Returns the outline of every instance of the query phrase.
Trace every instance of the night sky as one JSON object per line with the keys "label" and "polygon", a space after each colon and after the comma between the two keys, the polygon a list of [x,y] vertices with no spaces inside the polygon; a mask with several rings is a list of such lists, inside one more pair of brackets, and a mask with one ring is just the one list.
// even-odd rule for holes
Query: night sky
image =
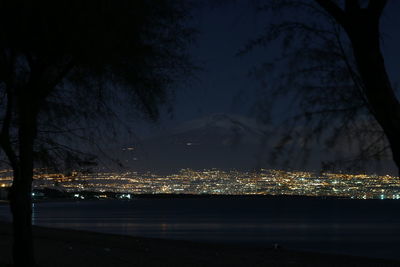
{"label": "night sky", "polygon": [[[255,11],[252,1],[227,1],[229,4],[200,5],[193,9],[190,25],[198,31],[195,40],[188,49],[193,62],[200,68],[194,75],[182,83],[178,83],[174,89],[174,98],[170,104],[173,108],[173,113],[167,112],[167,106],[161,107],[160,119],[154,123],[132,117],[131,126],[135,136],[122,133],[120,137],[104,146],[105,151],[112,150],[112,157],[121,158],[121,148],[132,147],[141,148],[122,155],[122,161],[134,169],[149,168],[153,170],[165,169],[174,170],[189,167],[197,169],[217,167],[224,168],[252,169],[261,167],[274,168],[287,168],[320,171],[321,162],[347,153],[347,146],[339,147],[338,151],[332,153],[315,141],[312,145],[312,150],[307,163],[303,163],[301,154],[293,156],[293,161],[285,166],[281,164],[271,165],[268,156],[283,132],[275,131],[280,127],[283,120],[288,117],[286,100],[275,105],[281,109],[274,113],[273,124],[265,126],[256,125],[264,115],[254,110],[255,105],[260,101],[264,88],[261,82],[249,74],[253,69],[278,56],[281,50],[279,42],[274,42],[264,47],[257,47],[240,57],[238,53],[249,41],[262,35],[267,24],[277,19],[264,13]],[[400,2],[391,0],[381,21],[382,33],[382,47],[388,72],[394,86],[398,88],[400,63],[400,37],[398,33],[400,26],[400,19],[397,13],[400,8]],[[273,137],[268,139],[268,144],[258,137],[251,145],[245,141],[231,148],[223,147],[217,153],[211,152],[215,147],[214,141],[230,135],[228,139],[235,138],[229,133],[218,133],[210,137],[210,129],[203,129],[209,121],[221,115],[227,115],[229,119],[233,119],[245,124],[256,131],[268,131]],[[390,158],[369,169],[368,173],[396,174],[397,170]],[[200,151],[197,147],[175,146],[177,138],[181,144],[196,142],[204,148]],[[195,141],[201,132],[207,136]],[[180,129],[189,129],[184,134]],[[254,138],[247,135],[247,139]]]}
{"label": "night sky", "polygon": [[[380,2],[360,1],[305,2],[322,7],[335,17],[334,27],[327,21],[312,21],[311,12],[303,14],[257,11],[256,5],[266,0],[195,0],[188,24],[179,24],[182,13],[172,2],[132,1],[13,1],[0,2],[2,27],[1,32],[0,85],[3,90],[0,145],[9,164],[0,174],[0,266],[54,266],[60,263],[70,266],[157,266],[163,264],[174,266],[209,265],[325,265],[399,265],[400,214],[393,211],[399,211],[400,128],[398,112],[400,99],[400,0],[389,1],[381,20],[382,50],[391,83],[390,87],[378,50],[375,19],[383,6],[370,6],[367,15],[356,6]],[[298,50],[277,60],[284,50],[280,37],[254,47],[248,44],[263,36],[271,23],[293,22],[297,19],[307,19],[313,34],[288,39]],[[192,76],[186,74],[183,52],[189,27],[197,31],[188,49],[188,60],[197,67]],[[331,30],[340,24],[348,31],[356,55],[348,57],[349,39],[342,43],[345,32]],[[347,3],[344,14],[328,4]],[[293,83],[277,78],[282,70]],[[375,157],[386,144],[381,161]],[[373,34],[360,27],[364,21]],[[297,2],[276,0],[277,5]],[[293,101],[297,93],[306,100]],[[293,31],[300,36],[304,33],[294,26]],[[165,87],[173,92],[164,98]],[[269,113],[262,109],[267,105],[273,108]],[[270,92],[274,89],[279,90],[276,97]],[[346,66],[345,59],[355,60]],[[370,40],[372,45],[360,47]],[[348,69],[359,66],[354,73]],[[340,122],[349,127],[337,127]]]}
{"label": "night sky", "polygon": [[[241,120],[253,124],[255,118],[261,116],[253,109],[263,89],[260,81],[249,75],[250,71],[261,64],[272,59],[279,54],[280,48],[277,42],[273,43],[266,47],[257,47],[245,55],[237,56],[238,52],[251,40],[260,36],[271,19],[264,13],[256,12],[252,3],[245,1],[234,1],[227,4],[208,6],[210,5],[199,5],[194,9],[190,23],[198,31],[195,42],[191,46],[189,52],[191,57],[200,70],[195,72],[194,76],[182,84],[177,85],[175,92],[175,97],[172,103],[173,109],[172,114],[162,111],[158,123],[136,122],[134,129],[141,143],[150,140],[167,138],[170,133],[188,123],[192,125],[216,114],[226,114],[230,116],[240,116]],[[397,13],[400,8],[400,3],[396,1],[391,1],[382,20],[383,50],[389,74],[393,83],[397,87],[400,64],[400,37],[398,33],[400,26],[400,19]],[[320,158],[324,151],[317,147],[311,156],[310,168],[316,170],[320,167],[320,161],[312,158]],[[283,102],[280,105],[283,111],[277,112],[275,118],[276,126],[288,115],[285,111],[287,103]],[[383,173],[396,171],[390,160],[383,164]],[[274,144],[259,149],[266,155]],[[246,167],[257,167],[260,160],[256,159],[252,164],[248,163]],[[123,146],[138,142],[128,137]],[[253,157],[260,151],[242,155],[243,158],[248,157]],[[237,167],[238,161],[232,161],[229,166],[233,168]],[[147,154],[157,153],[159,152],[146,149]],[[293,168],[302,168],[301,164],[297,163]],[[207,157],[207,152],[202,152],[201,157]],[[160,150],[169,150],[159,146]],[[134,167],[138,164],[144,162],[135,162]],[[177,157],[176,162],[182,160]],[[200,165],[199,167],[213,167]],[[275,135],[281,135],[278,131]],[[221,152],[221,158],[225,154]],[[189,165],[196,167],[194,163]],[[263,162],[268,160],[264,157]]]}
{"label": "night sky", "polygon": [[[252,4],[246,1],[237,1],[237,3],[218,6],[197,8],[193,14],[193,26],[199,30],[197,38],[190,51],[194,60],[203,70],[196,73],[196,77],[190,86],[178,89],[175,105],[174,122],[181,122],[214,113],[235,113],[254,117],[250,109],[257,99],[257,92],[262,89],[261,84],[248,74],[251,69],[274,57],[279,51],[279,47],[273,43],[267,47],[260,47],[243,56],[237,56],[238,52],[251,40],[260,36],[268,23],[268,19],[264,13],[256,12]],[[381,25],[383,34],[383,50],[387,67],[393,83],[399,83],[400,55],[400,37],[399,33],[400,23],[398,12],[400,5],[399,1],[390,1],[383,16]]]}
{"label": "night sky", "polygon": [[248,71],[259,63],[260,56],[265,52],[262,48],[243,56],[237,56],[238,51],[251,39],[259,35],[264,28],[250,6],[241,4],[235,4],[221,7],[207,8],[197,11],[194,15],[194,25],[199,31],[197,42],[193,46],[191,50],[194,59],[204,69],[197,73],[198,81],[194,80],[191,87],[178,93],[176,111],[176,120],[186,120],[212,113],[232,113],[247,114],[255,99],[256,90],[259,86],[258,82],[248,76]]}

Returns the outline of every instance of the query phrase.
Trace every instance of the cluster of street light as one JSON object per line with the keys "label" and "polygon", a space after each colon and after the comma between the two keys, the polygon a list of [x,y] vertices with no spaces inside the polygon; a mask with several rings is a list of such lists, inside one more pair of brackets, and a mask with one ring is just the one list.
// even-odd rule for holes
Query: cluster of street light
{"label": "cluster of street light", "polygon": [[[263,169],[256,171],[220,170],[216,169],[202,170],[183,169],[174,174],[164,175],[148,172],[140,173],[131,171],[123,172],[107,172],[85,173],[73,172],[68,174],[54,173],[42,173],[36,175],[34,181],[34,189],[53,188],[69,192],[85,191],[126,193],[133,194],[209,194],[242,195],[254,194],[265,195],[327,196],[356,198],[363,199],[372,199],[376,198],[385,199],[400,199],[400,182],[398,177],[360,174],[322,173],[317,174],[313,172],[273,170]],[[0,187],[9,187],[12,181],[12,172],[8,170],[1,170],[0,175]]]}

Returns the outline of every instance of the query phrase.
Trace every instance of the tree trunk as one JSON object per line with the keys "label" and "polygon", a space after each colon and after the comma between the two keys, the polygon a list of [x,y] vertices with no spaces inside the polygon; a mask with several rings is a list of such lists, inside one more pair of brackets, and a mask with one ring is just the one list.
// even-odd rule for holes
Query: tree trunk
{"label": "tree trunk", "polygon": [[14,178],[10,195],[10,205],[13,218],[14,246],[13,244],[13,258],[15,266],[22,266],[27,267],[35,265],[33,244],[32,227],[32,200],[31,195],[32,191],[33,171],[33,147],[36,131],[36,115],[29,107],[31,103],[20,103],[19,112],[18,130],[19,152],[19,163],[16,170],[14,168]]}
{"label": "tree trunk", "polygon": [[352,43],[354,55],[359,72],[363,82],[363,89],[371,111],[374,116],[384,131],[389,142],[392,153],[393,159],[400,171],[400,104],[391,85],[390,80],[387,74],[383,57],[381,51],[380,45],[379,20],[366,19],[360,23],[360,21],[354,23],[354,28],[347,29],[348,34]]}
{"label": "tree trunk", "polygon": [[371,112],[382,128],[389,142],[393,158],[400,173],[400,104],[391,85],[386,69],[380,46],[380,21],[384,8],[389,0],[369,0],[367,6],[362,7],[359,1],[346,0],[344,10],[333,1],[327,0],[314,0],[326,11],[327,11],[346,32],[351,42],[357,67],[363,83],[363,92],[367,100]]}

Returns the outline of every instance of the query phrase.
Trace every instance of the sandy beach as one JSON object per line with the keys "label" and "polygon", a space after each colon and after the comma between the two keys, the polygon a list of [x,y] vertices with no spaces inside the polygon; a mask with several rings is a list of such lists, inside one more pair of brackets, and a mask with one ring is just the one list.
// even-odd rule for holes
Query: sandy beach
{"label": "sandy beach", "polygon": [[[42,267],[71,266],[194,266],[400,266],[400,262],[388,260],[371,259],[359,257],[290,251],[283,248],[275,249],[201,243],[122,236],[96,233],[91,232],[34,227],[34,233],[37,263]],[[11,246],[12,242],[11,225],[7,223],[0,223],[0,266],[11,266]]]}

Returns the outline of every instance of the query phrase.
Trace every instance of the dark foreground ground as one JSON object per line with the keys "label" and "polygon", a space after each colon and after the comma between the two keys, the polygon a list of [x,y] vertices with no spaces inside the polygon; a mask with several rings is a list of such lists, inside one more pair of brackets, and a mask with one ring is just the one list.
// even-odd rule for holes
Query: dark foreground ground
{"label": "dark foreground ground", "polygon": [[[38,266],[48,267],[65,266],[146,266],[265,266],[400,266],[400,262],[396,261],[372,259],[358,257],[289,251],[284,249],[242,247],[229,245],[221,245],[178,241],[131,237],[70,230],[63,230],[35,227],[34,233]],[[0,266],[11,266],[11,248],[12,240],[10,224],[0,222]]]}

